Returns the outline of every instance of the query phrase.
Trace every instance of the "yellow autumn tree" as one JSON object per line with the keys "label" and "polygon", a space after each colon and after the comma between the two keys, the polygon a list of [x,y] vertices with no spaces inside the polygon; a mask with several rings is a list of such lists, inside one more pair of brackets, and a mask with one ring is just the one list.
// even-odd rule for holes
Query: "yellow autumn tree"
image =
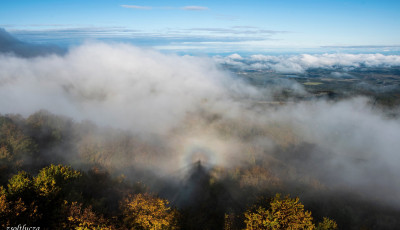
{"label": "yellow autumn tree", "polygon": [[64,186],[69,182],[78,178],[81,176],[81,172],[74,170],[69,166],[57,165],[50,165],[50,166],[43,168],[34,179],[34,185],[40,195],[45,197],[56,196],[59,192],[63,190],[63,186]]}
{"label": "yellow autumn tree", "polygon": [[318,225],[316,229],[317,230],[334,230],[338,228],[337,223],[333,220],[330,219],[326,217],[324,217],[322,222],[318,223]]}
{"label": "yellow autumn tree", "polygon": [[9,226],[9,221],[7,220],[9,209],[8,200],[7,202],[6,193],[6,189],[5,191],[4,187],[0,186],[0,223],[1,221],[0,227],[5,228],[8,226]]}
{"label": "yellow autumn tree", "polygon": [[147,194],[138,194],[134,196],[131,195],[129,196],[121,202],[121,206],[124,218],[124,223],[129,229],[162,230],[166,229],[170,230],[174,229],[178,229],[177,225],[177,221],[178,213],[177,211],[168,207],[169,202],[168,201],[151,195],[146,193]]}
{"label": "yellow autumn tree", "polygon": [[31,183],[30,175],[24,172],[19,172],[10,179],[8,185],[8,191],[4,187],[0,187],[0,227],[5,229],[5,228],[19,223],[23,223],[30,224],[34,223],[41,218],[41,214],[38,211],[38,206],[36,202],[32,196],[33,196],[31,189]]}
{"label": "yellow autumn tree", "polygon": [[300,203],[297,197],[293,199],[288,196],[281,200],[281,194],[277,194],[270,203],[269,209],[266,209],[262,206],[258,206],[253,210],[249,210],[245,212],[245,218],[246,230],[266,229],[270,230],[271,229],[276,230],[281,229],[300,230],[311,230],[315,229],[315,225],[312,223],[313,219],[310,212],[304,210],[304,205]]}

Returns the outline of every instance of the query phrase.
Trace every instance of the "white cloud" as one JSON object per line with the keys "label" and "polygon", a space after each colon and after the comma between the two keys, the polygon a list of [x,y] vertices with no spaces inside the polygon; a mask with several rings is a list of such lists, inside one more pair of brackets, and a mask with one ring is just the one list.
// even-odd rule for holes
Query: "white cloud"
{"label": "white cloud", "polygon": [[0,55],[0,103],[3,113],[20,113],[27,115],[34,112],[39,108],[47,109],[52,112],[73,117],[78,120],[85,119],[90,119],[105,125],[116,125],[123,128],[132,127],[139,132],[163,132],[178,123],[184,117],[187,112],[194,111],[203,100],[211,101],[217,101],[224,98],[230,85],[234,84],[226,72],[221,72],[211,59],[186,56],[165,55],[154,51],[146,50],[127,45],[116,45],[112,46],[101,43],[84,44],[74,49],[64,56],[52,56],[30,59],[11,57]]}
{"label": "white cloud", "polygon": [[239,54],[235,53],[235,54],[230,55],[227,57],[231,59],[242,60],[243,59]]}
{"label": "white cloud", "polygon": [[183,10],[192,11],[200,11],[209,10],[209,9],[208,7],[198,6],[186,6],[182,7]]}
{"label": "white cloud", "polygon": [[136,9],[145,10],[149,10],[153,8],[149,6],[145,6],[131,5],[121,5],[121,7],[125,8]]}

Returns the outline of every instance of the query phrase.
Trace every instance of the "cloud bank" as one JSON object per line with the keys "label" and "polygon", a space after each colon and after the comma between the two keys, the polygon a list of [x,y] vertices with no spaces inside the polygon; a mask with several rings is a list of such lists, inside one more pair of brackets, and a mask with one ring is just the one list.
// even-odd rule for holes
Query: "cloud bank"
{"label": "cloud bank", "polygon": [[[1,82],[1,97],[2,113],[20,113],[27,115],[40,108],[59,113],[79,119],[90,119],[105,125],[124,127],[130,127],[137,132],[153,131],[158,132],[172,127],[189,112],[193,112],[201,105],[211,106],[221,100],[227,100],[227,96],[236,90],[248,94],[256,94],[250,87],[230,81],[228,73],[220,70],[218,66],[209,59],[186,56],[165,55],[151,50],[146,50],[123,44],[111,46],[103,43],[91,43],[73,49],[64,56],[52,56],[29,59],[0,55]],[[227,106],[229,101],[224,101]]]}
{"label": "cloud bank", "polygon": [[400,66],[400,55],[385,55],[377,53],[378,54],[313,54],[315,55],[307,54],[285,56],[257,55],[253,55],[244,58],[237,54],[232,55],[225,57],[217,56],[214,58],[217,62],[238,67],[244,69],[269,70],[285,73],[302,73],[311,68],[318,68],[333,69],[337,67],[351,67],[355,68],[362,67],[383,67]]}

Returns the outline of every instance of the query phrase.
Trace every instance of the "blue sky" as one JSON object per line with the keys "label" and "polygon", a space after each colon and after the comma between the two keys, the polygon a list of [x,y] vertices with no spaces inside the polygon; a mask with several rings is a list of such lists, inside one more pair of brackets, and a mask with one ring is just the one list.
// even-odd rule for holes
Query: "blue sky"
{"label": "blue sky", "polygon": [[213,1],[205,0],[199,1],[103,0],[43,0],[39,1],[25,0],[1,0],[0,5],[0,26],[22,40],[43,43],[74,44],[93,39],[127,42],[142,46],[149,46],[164,50],[202,50],[208,52],[226,52],[245,51],[252,52],[277,50],[316,49],[327,46],[331,49],[350,46],[375,47],[385,46],[385,50],[400,46],[400,0],[283,0]]}

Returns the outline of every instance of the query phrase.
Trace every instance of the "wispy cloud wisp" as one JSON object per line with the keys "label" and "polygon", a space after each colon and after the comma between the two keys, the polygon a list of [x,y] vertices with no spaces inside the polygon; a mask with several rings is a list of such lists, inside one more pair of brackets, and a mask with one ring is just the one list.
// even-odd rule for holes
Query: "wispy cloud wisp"
{"label": "wispy cloud wisp", "polygon": [[146,6],[130,5],[122,5],[120,6],[124,8],[137,9],[144,10],[148,10],[152,9],[152,7]]}
{"label": "wispy cloud wisp", "polygon": [[181,8],[181,9],[189,11],[198,11],[209,10],[209,9],[208,7],[198,6],[185,6]]}

